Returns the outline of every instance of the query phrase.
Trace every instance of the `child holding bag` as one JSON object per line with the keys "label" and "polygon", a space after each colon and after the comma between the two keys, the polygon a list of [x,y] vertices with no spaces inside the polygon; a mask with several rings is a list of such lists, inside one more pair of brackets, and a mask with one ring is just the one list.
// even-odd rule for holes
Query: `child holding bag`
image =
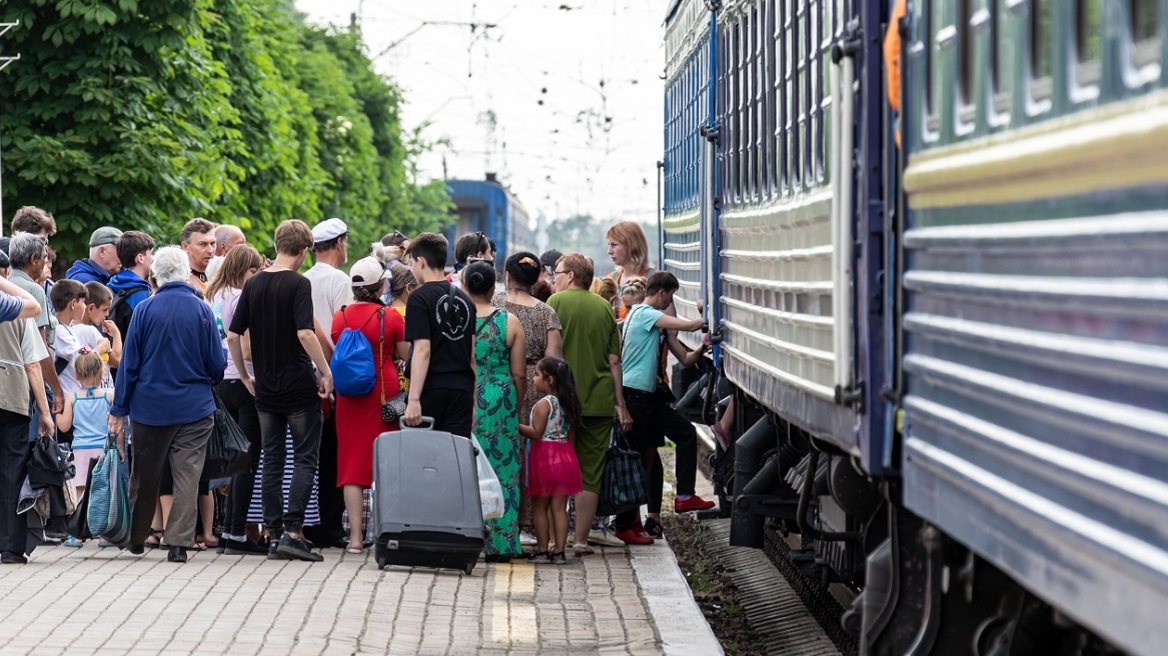
{"label": "child holding bag", "polygon": [[[572,371],[564,360],[553,357],[545,357],[537,364],[533,382],[537,391],[544,396],[534,404],[531,415],[531,425],[519,425],[519,431],[522,436],[533,441],[529,457],[526,490],[533,503],[533,518],[538,550],[531,556],[533,560],[543,557],[553,563],[564,563],[568,529],[567,498],[582,491],[581,469],[572,444],[581,415],[581,408]],[[538,551],[549,543],[549,533],[554,529],[554,541],[550,551]],[[555,526],[549,526],[549,511],[551,522]]]}
{"label": "child holding bag", "polygon": [[[56,417],[58,429],[64,431],[73,430],[73,448],[76,473],[73,481],[80,499],[89,483],[87,479],[90,463],[102,455],[108,433],[108,418],[114,395],[114,390],[100,387],[106,371],[105,364],[96,352],[85,349],[77,355],[73,363],[81,389],[67,395],[62,413]],[[118,435],[118,450],[122,461],[126,460],[124,435]],[[70,547],[82,547],[82,541],[70,535],[62,545]],[[98,543],[103,547],[114,546],[105,539]]]}

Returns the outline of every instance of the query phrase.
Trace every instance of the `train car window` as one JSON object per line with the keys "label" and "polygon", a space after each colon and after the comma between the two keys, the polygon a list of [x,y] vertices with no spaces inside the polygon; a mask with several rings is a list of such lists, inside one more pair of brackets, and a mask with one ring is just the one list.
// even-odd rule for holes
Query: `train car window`
{"label": "train car window", "polygon": [[748,132],[746,132],[746,145],[750,152],[746,174],[746,183],[750,189],[749,193],[753,197],[758,197],[758,159],[759,153],[758,130],[758,8],[751,8],[749,21],[744,28],[749,38],[746,44],[750,58],[746,72],[746,102],[750,103],[750,110],[746,115],[746,123],[748,123]]}
{"label": "train car window", "polygon": [[775,0],[764,0],[765,14],[762,27],[762,35],[765,54],[765,73],[763,77],[764,89],[764,115],[762,124],[763,136],[765,143],[764,173],[768,196],[776,196],[778,191],[777,156],[775,133],[776,115],[776,104],[775,81],[778,79],[774,33]]}
{"label": "train car window", "polygon": [[718,82],[716,99],[717,105],[717,118],[721,129],[718,144],[716,160],[719,164],[718,174],[719,194],[725,196],[728,189],[728,165],[727,148],[729,143],[727,134],[729,113],[727,81],[725,71],[726,71],[728,30],[721,29],[717,42],[717,55],[716,60],[717,68],[715,72]]}
{"label": "train car window", "polygon": [[973,31],[971,25],[973,0],[958,0],[956,20],[958,69],[960,98],[959,102],[964,105],[973,105],[977,103],[974,95],[974,52]]}
{"label": "train car window", "polygon": [[786,47],[787,65],[785,84],[787,93],[787,119],[786,123],[787,139],[787,183],[793,191],[798,188],[802,179],[799,168],[799,40],[798,29],[799,21],[793,7],[794,0],[787,5],[786,21],[783,38]]}
{"label": "train car window", "polygon": [[766,82],[770,79],[770,49],[767,44],[769,29],[769,4],[764,1],[759,4],[758,20],[756,24],[756,41],[759,51],[756,93],[758,97],[758,112],[756,118],[756,132],[758,144],[758,156],[757,171],[760,198],[768,198],[770,190],[770,156],[769,144],[770,85]]}
{"label": "train car window", "polygon": [[1131,0],[1130,9],[1130,27],[1133,44],[1133,65],[1139,69],[1155,63],[1159,60],[1160,48],[1160,40],[1158,28],[1160,21],[1160,0]]}
{"label": "train car window", "polygon": [[1102,40],[1103,38],[1101,26],[1102,16],[1102,0],[1075,0],[1075,11],[1076,80],[1080,86],[1093,86],[1099,84],[1101,71]]}
{"label": "train car window", "polygon": [[934,23],[934,16],[937,12],[932,2],[924,1],[922,5],[922,16],[921,24],[923,31],[920,39],[923,45],[923,50],[925,81],[925,106],[927,115],[932,116],[936,113],[935,106],[934,92],[937,85],[934,79],[934,37],[936,30]]}
{"label": "train car window", "polygon": [[814,101],[811,83],[814,73],[815,47],[811,40],[811,25],[812,7],[805,3],[800,8],[799,39],[799,54],[800,60],[799,83],[802,88],[802,106],[799,119],[799,130],[801,150],[799,154],[799,175],[804,183],[804,188],[811,187],[812,177],[811,144],[812,137],[811,124],[811,108]]}
{"label": "train car window", "polygon": [[812,31],[813,39],[812,46],[814,50],[815,72],[813,78],[815,89],[814,97],[815,101],[812,108],[814,134],[812,149],[813,172],[816,180],[820,182],[824,181],[824,135],[823,104],[826,93],[824,83],[824,71],[826,67],[826,58],[830,52],[824,42],[825,23],[830,19],[828,13],[831,0],[818,0],[813,12],[814,26]]}
{"label": "train car window", "polygon": [[775,27],[772,39],[775,43],[776,61],[775,88],[776,95],[775,112],[775,136],[777,151],[776,177],[779,194],[785,194],[788,187],[788,150],[786,129],[788,117],[788,105],[787,68],[790,62],[786,41],[782,38],[787,6],[790,0],[777,0],[774,18]]}
{"label": "train car window", "polygon": [[994,111],[998,118],[996,122],[1001,123],[1000,117],[1009,114],[1011,97],[1013,91],[1013,76],[1016,48],[1014,40],[1007,37],[1005,27],[1011,19],[1007,0],[989,0],[990,34],[990,56],[991,60],[990,69]]}
{"label": "train car window", "polygon": [[1048,99],[1051,95],[1051,79],[1053,68],[1052,40],[1053,18],[1053,0],[1030,0],[1030,53],[1031,95],[1033,99]]}
{"label": "train car window", "polygon": [[735,99],[735,122],[734,132],[736,157],[735,165],[735,197],[742,198],[746,192],[745,174],[746,152],[746,135],[745,126],[746,100],[744,91],[746,87],[746,76],[742,74],[746,64],[745,51],[743,45],[743,35],[742,22],[736,22],[734,30],[735,81],[734,85]]}

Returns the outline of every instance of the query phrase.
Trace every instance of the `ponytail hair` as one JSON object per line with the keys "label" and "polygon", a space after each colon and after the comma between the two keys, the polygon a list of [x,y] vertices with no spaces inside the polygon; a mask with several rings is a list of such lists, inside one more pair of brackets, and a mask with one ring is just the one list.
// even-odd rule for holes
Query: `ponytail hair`
{"label": "ponytail hair", "polygon": [[537,367],[543,376],[553,380],[552,391],[558,400],[568,426],[579,431],[582,419],[582,408],[573,374],[568,364],[562,359],[548,356],[543,358],[538,362]]}

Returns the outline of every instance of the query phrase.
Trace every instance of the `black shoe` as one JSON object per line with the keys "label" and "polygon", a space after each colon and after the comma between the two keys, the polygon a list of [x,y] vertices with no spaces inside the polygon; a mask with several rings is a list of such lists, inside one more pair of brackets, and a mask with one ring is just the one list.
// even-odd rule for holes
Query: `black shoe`
{"label": "black shoe", "polygon": [[550,555],[546,550],[542,552],[532,552],[526,555],[526,558],[531,561],[536,562],[548,559]]}
{"label": "black shoe", "polygon": [[510,557],[503,555],[494,554],[492,555],[488,555],[484,557],[485,562],[488,563],[506,564],[510,563]]}
{"label": "black shoe", "polygon": [[244,540],[224,539],[221,545],[223,548],[222,553],[226,555],[266,555],[270,553],[270,547],[259,544],[249,539]]}
{"label": "black shoe", "polygon": [[278,556],[291,560],[301,560],[311,562],[319,562],[323,561],[323,556],[312,551],[302,538],[292,538],[289,534],[285,533],[281,538],[276,549]]}
{"label": "black shoe", "polygon": [[135,555],[141,555],[144,553],[145,549],[144,545],[140,544],[130,544],[126,549],[130,554]]}
{"label": "black shoe", "polygon": [[547,556],[548,562],[554,564],[566,564],[566,559],[565,552],[561,551],[556,553],[549,553]]}
{"label": "black shoe", "polygon": [[185,547],[177,546],[172,546],[169,551],[167,560],[170,562],[181,563],[187,562],[187,550]]}
{"label": "black shoe", "polygon": [[663,529],[662,525],[658,519],[653,517],[647,517],[643,524],[644,529],[649,536],[658,539],[663,538]]}
{"label": "black shoe", "polygon": [[29,560],[22,554],[14,552],[5,551],[0,554],[0,563],[5,564],[26,564]]}
{"label": "black shoe", "polygon": [[279,554],[277,550],[279,545],[279,541],[277,540],[269,543],[269,546],[267,552],[267,560],[284,560],[286,559],[283,555]]}

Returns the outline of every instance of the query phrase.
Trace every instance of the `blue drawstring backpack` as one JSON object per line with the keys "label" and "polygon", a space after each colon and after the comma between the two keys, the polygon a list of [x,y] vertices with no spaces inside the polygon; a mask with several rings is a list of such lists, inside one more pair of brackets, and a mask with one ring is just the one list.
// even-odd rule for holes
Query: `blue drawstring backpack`
{"label": "blue drawstring backpack", "polygon": [[[341,313],[346,326],[336,344],[330,363],[335,391],[339,396],[354,397],[366,395],[372,391],[376,383],[376,366],[371,345],[359,328],[355,329],[349,328],[343,312],[347,306],[342,306]],[[384,312],[384,308],[378,308],[378,315]]]}

